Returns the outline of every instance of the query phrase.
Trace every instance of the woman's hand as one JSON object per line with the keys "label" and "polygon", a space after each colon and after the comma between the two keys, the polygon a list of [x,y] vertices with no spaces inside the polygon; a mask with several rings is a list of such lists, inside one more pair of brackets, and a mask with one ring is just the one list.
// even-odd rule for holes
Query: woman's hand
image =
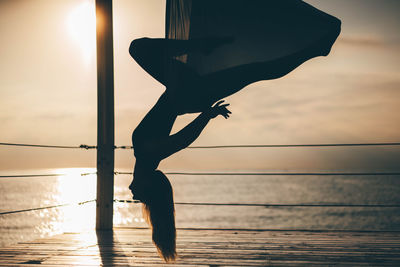
{"label": "woman's hand", "polygon": [[223,116],[225,119],[229,118],[229,117],[231,113],[227,108],[230,104],[223,104],[224,102],[224,100],[220,100],[222,101],[219,101],[211,107],[206,111],[210,118],[214,118],[218,116],[219,115]]}

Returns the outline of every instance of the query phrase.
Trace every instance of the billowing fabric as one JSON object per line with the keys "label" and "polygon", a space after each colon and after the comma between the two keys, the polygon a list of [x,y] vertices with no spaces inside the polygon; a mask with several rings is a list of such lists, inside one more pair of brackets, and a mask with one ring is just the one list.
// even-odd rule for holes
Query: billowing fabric
{"label": "billowing fabric", "polygon": [[[181,56],[177,59],[187,64],[201,76],[241,65],[274,61],[305,50],[307,55],[301,54],[304,61],[317,56],[325,56],[329,54],[331,47],[340,33],[340,20],[319,10],[300,0],[167,0],[166,17],[166,39],[173,39],[184,40],[209,37],[233,37],[233,42],[217,48],[211,54],[191,53]],[[265,79],[270,79],[267,74]]]}

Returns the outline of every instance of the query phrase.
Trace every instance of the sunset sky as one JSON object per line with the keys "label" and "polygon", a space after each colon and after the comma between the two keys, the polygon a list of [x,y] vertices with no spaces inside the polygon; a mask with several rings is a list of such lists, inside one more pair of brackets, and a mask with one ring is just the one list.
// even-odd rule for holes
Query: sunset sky
{"label": "sunset sky", "polygon": [[[313,59],[280,80],[257,82],[225,100],[231,104],[232,117],[228,120],[217,118],[209,124],[194,145],[338,143],[385,142],[400,142],[400,0],[306,0],[310,4],[342,20],[342,32],[329,56]],[[94,1],[78,0],[0,0],[0,142],[64,145],[96,144],[97,103],[95,44]],[[273,148],[214,150],[185,150],[162,162],[161,170],[284,170],[291,171],[306,170],[373,171],[400,170],[400,147],[351,147],[347,148]],[[131,40],[141,37],[164,37],[165,0],[114,0],[114,45],[116,145],[131,145],[131,132],[165,89],[140,68],[129,56],[128,49]],[[11,170],[40,168],[95,167],[95,151],[8,147],[0,146],[0,170]],[[116,169],[131,169],[134,162],[132,150],[116,151]],[[185,126],[194,116],[184,116],[177,121],[175,130]]]}

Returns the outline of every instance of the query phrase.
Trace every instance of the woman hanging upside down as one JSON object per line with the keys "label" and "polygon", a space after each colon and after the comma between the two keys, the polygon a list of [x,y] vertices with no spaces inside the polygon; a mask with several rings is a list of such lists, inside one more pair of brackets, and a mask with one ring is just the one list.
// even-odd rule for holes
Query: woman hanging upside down
{"label": "woman hanging upside down", "polygon": [[[166,86],[166,90],[133,132],[132,139],[136,161],[134,169],[134,178],[129,188],[133,194],[133,198],[141,201],[143,205],[144,216],[152,228],[152,238],[161,256],[167,261],[173,261],[176,256],[176,236],[174,212],[173,190],[168,179],[158,168],[160,161],[185,148],[195,141],[210,120],[220,115],[228,119],[230,112],[222,99],[238,91],[247,85],[260,80],[279,78],[288,73],[305,61],[313,56],[313,48],[308,48],[283,58],[271,62],[247,64],[201,76],[186,64],[175,58],[188,53],[210,54],[216,48],[233,42],[233,38],[209,38],[194,40],[175,40],[142,38],[132,41],[129,51],[131,55],[143,69],[160,82]],[[199,112],[199,116],[180,131],[171,135],[171,130],[178,115]]]}
{"label": "woman hanging upside down", "polygon": [[[166,90],[131,135],[136,161],[133,180],[130,187],[134,197],[142,202],[145,217],[152,228],[152,238],[161,256],[168,262],[176,258],[174,207],[172,187],[168,179],[158,168],[160,161],[185,148],[195,141],[210,120],[220,115],[228,119],[230,112],[222,99],[237,92],[249,84],[259,81],[279,78],[287,74],[304,62],[314,57],[328,55],[332,46],[340,32],[341,21],[299,0],[279,0],[275,1],[255,0],[217,0],[167,0],[166,17],[166,39],[157,39],[143,38],[132,41],[129,50],[130,54],[143,69],[165,86]],[[176,134],[171,134],[171,130],[178,115],[188,113],[201,113],[198,117]]]}

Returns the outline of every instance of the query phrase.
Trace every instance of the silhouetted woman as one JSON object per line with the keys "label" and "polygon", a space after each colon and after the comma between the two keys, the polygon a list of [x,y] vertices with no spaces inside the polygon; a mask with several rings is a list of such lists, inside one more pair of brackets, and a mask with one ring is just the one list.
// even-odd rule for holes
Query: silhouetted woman
{"label": "silhouetted woman", "polygon": [[[176,256],[174,207],[172,187],[168,179],[158,168],[160,161],[185,148],[195,141],[210,120],[220,115],[228,119],[230,112],[225,104],[220,100],[240,90],[247,85],[262,80],[276,79],[285,75],[310,58],[328,54],[340,31],[340,21],[298,0],[260,1],[237,0],[233,1],[187,0],[183,1],[167,0],[167,24],[166,39],[157,39],[143,38],[132,41],[129,50],[130,54],[143,69],[165,86],[166,90],[131,135],[136,159],[133,182],[129,185],[134,197],[143,203],[144,216],[152,228],[152,238],[161,256],[167,261],[174,260]],[[178,115],[199,112],[200,115],[180,131],[171,136],[171,130]],[[208,21],[213,21],[205,25],[198,23]]]}
{"label": "silhouetted woman", "polygon": [[[238,67],[203,76],[199,76],[196,72],[173,57],[189,52],[206,54],[212,52],[215,48],[234,41],[230,38],[214,38],[184,41],[174,40],[141,38],[133,41],[129,50],[132,57],[150,74],[167,88],[157,102],[133,132],[132,139],[136,161],[134,169],[134,179],[130,187],[135,199],[140,200],[144,205],[143,209],[145,217],[152,228],[152,238],[162,257],[167,261],[174,260],[176,255],[175,243],[176,235],[174,217],[174,207],[172,186],[166,176],[157,168],[161,160],[189,146],[200,134],[209,121],[220,114],[228,119],[230,112],[222,100],[213,106],[211,105],[217,101],[236,92],[251,83],[263,79],[267,76],[271,79],[281,77],[292,70],[305,61],[300,52],[277,62],[252,64]],[[202,112],[197,118],[176,134],[171,135],[171,130],[178,115],[192,112]]]}

